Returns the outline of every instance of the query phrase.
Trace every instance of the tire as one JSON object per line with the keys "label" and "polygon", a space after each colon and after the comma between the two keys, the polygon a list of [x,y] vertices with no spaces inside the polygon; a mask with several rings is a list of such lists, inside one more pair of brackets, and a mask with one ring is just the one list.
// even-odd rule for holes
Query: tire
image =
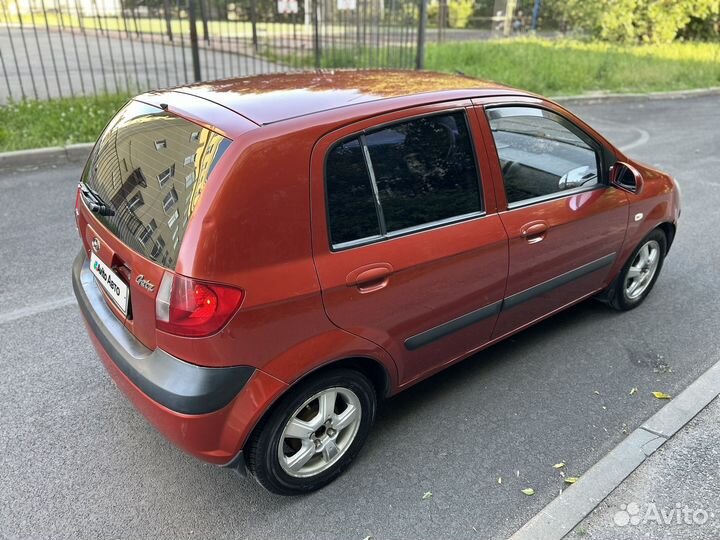
{"label": "tire", "polygon": [[[631,310],[640,305],[651,291],[661,271],[667,250],[667,239],[663,231],[659,229],[654,229],[641,241],[624,266],[609,291],[608,302],[614,309],[621,311]],[[642,260],[641,252],[648,253],[652,258],[652,253],[656,254],[657,259],[651,262]],[[636,289],[631,287],[636,283]],[[640,275],[636,275],[640,268]]]}
{"label": "tire", "polygon": [[293,495],[311,492],[321,488],[337,478],[351,463],[363,446],[374,420],[377,404],[375,388],[366,376],[358,371],[350,369],[336,369],[300,382],[283,397],[254,432],[246,448],[248,468],[260,485],[269,491],[281,495]]}

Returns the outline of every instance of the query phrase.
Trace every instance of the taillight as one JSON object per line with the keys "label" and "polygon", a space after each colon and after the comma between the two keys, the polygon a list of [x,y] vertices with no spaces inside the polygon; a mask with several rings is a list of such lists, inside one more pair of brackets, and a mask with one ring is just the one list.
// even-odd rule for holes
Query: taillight
{"label": "taillight", "polygon": [[243,291],[236,288],[203,282],[168,272],[164,273],[156,299],[156,328],[175,335],[194,337],[207,336],[220,330],[229,320],[241,305],[243,298]]}

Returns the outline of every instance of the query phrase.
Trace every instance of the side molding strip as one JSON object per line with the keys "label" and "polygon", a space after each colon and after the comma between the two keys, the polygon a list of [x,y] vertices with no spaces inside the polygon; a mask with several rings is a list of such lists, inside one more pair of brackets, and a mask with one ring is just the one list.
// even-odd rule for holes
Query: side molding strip
{"label": "side molding strip", "polygon": [[612,265],[616,257],[616,253],[612,253],[539,284],[505,298],[504,300],[493,303],[427,330],[408,338],[404,342],[406,349],[412,351],[469,326],[489,317],[497,315],[501,312],[514,307],[593,272]]}
{"label": "side molding strip", "polygon": [[506,310],[546,293],[600,269],[611,265],[615,259],[617,254],[613,253],[591,262],[534,286],[505,298],[502,309]]}
{"label": "side molding strip", "polygon": [[500,311],[502,304],[502,300],[478,309],[416,335],[406,339],[404,343],[406,348],[411,351],[437,340],[447,335],[467,327],[486,318],[497,315]]}

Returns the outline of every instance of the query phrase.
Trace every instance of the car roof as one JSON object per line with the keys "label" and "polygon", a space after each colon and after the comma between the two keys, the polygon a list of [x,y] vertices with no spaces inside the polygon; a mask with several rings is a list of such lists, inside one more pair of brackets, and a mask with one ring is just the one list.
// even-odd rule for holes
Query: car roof
{"label": "car roof", "polygon": [[[242,116],[258,125],[265,125],[325,111],[358,105],[390,98],[416,98],[411,101],[416,105],[418,96],[425,98],[422,102],[429,102],[463,98],[513,94],[528,95],[524,92],[496,83],[459,75],[425,71],[393,70],[321,70],[312,72],[284,73],[227,79],[200,83],[173,88],[172,92],[187,94],[213,102]],[[395,100],[393,106],[403,106]],[[160,97],[162,93],[150,93]]]}

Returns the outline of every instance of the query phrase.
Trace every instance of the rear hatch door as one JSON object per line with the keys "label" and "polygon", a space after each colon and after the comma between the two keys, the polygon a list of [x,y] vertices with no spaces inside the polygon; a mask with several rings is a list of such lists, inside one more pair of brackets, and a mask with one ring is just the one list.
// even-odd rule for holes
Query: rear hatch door
{"label": "rear hatch door", "polygon": [[212,172],[231,142],[228,138],[162,108],[131,100],[119,113],[100,136],[83,173],[78,197],[84,201],[83,215],[87,218],[79,221],[81,235],[91,256],[91,268],[113,311],[145,346],[155,349],[155,298],[165,269],[174,270],[185,231]]}

